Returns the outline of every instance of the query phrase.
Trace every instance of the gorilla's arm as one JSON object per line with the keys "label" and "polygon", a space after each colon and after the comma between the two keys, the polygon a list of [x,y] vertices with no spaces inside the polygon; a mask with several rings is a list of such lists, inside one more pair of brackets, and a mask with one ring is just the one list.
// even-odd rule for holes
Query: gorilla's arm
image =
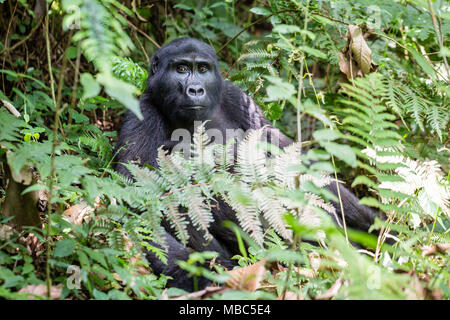
{"label": "gorilla's arm", "polygon": [[289,145],[294,141],[285,135],[277,128],[273,127],[271,123],[264,114],[261,108],[256,104],[254,100],[242,91],[238,86],[226,81],[224,82],[224,93],[222,97],[223,100],[222,105],[230,119],[238,124],[239,128],[245,130],[261,128],[265,126],[268,133],[268,141],[281,148],[283,148]]}
{"label": "gorilla's arm", "polygon": [[[258,129],[266,125],[269,132],[269,141],[275,143],[278,147],[283,148],[293,143],[293,140],[286,136],[278,129],[273,127],[270,122],[266,117],[259,106],[237,86],[227,81],[224,90],[224,108],[230,107],[230,116],[234,121],[238,122],[241,128],[245,130],[252,129]],[[344,210],[345,221],[347,226],[356,229],[364,231],[368,231],[375,219],[378,215],[375,211],[364,205],[359,204],[359,199],[341,183],[339,183],[339,192],[338,194],[336,182],[334,180],[331,184],[325,187],[338,197],[340,196]],[[338,224],[342,225],[342,210],[339,202],[331,201],[336,210],[336,215],[339,220]],[[335,216],[332,216],[333,220],[336,222]]]}

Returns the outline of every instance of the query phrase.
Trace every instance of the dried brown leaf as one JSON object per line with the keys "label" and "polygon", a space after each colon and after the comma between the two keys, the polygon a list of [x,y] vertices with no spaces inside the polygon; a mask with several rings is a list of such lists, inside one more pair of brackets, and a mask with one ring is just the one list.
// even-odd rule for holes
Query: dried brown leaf
{"label": "dried brown leaf", "polygon": [[198,299],[202,299],[210,297],[212,294],[217,293],[223,293],[232,289],[221,287],[213,286],[209,286],[202,290],[194,292],[184,295],[173,298],[168,298],[166,294],[164,292],[162,297],[164,301],[165,300],[183,300]]}
{"label": "dried brown leaf", "polygon": [[81,203],[73,206],[64,211],[63,214],[67,217],[70,222],[77,225],[81,225],[83,221],[89,221],[90,217],[89,213],[95,210],[86,203]]}
{"label": "dried brown leaf", "polygon": [[368,74],[371,70],[372,61],[371,54],[371,50],[368,46],[363,36],[362,30],[357,26],[353,25],[349,25],[347,35],[351,41],[350,48],[352,52],[352,56],[353,58],[361,69],[363,74]]}
{"label": "dried brown leaf", "polygon": [[450,251],[450,244],[435,244],[437,245],[429,246],[423,246],[420,248],[422,251],[422,256],[424,257],[433,254],[437,252],[444,254],[446,254],[449,249]]}
{"label": "dried brown leaf", "polygon": [[[42,284],[38,284],[40,285],[29,285],[23,288],[18,292],[21,293],[28,293],[31,295],[27,296],[31,299],[35,299],[34,295],[43,297],[47,297],[47,286]],[[62,286],[63,285],[59,284],[56,286],[52,286],[50,292],[50,296],[52,300],[56,300],[60,298],[62,290]]]}
{"label": "dried brown leaf", "polygon": [[317,300],[327,300],[331,299],[336,296],[337,296],[339,290],[342,286],[343,282],[341,278],[338,278],[335,283],[331,286],[329,290],[328,289],[325,293],[315,296],[316,301]]}
{"label": "dried brown leaf", "polygon": [[231,288],[251,292],[256,291],[260,286],[264,276],[266,270],[265,265],[266,259],[259,262],[249,266],[241,268],[228,271],[231,277],[225,284]]}
{"label": "dried brown leaf", "polygon": [[346,75],[347,79],[352,79],[358,77],[362,77],[363,75],[362,71],[361,70],[353,60],[352,59],[351,68],[350,65],[350,60],[351,60],[348,53],[346,54],[339,52],[339,63],[340,71],[344,73]]}

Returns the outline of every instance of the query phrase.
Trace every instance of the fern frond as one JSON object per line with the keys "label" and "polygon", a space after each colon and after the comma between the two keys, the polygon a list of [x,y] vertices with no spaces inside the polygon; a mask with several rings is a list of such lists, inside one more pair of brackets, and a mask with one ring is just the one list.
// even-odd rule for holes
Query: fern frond
{"label": "fern frond", "polygon": [[247,185],[243,183],[238,182],[233,186],[228,188],[228,192],[222,196],[235,212],[240,225],[244,231],[249,233],[252,238],[259,244],[262,245],[263,241],[263,233],[261,221],[260,222],[258,209],[251,195],[251,191]]}
{"label": "fern frond", "polygon": [[295,170],[295,165],[301,164],[300,156],[301,156],[301,143],[295,143],[290,145],[284,149],[284,152],[277,155],[273,161],[273,173],[275,180],[279,182],[283,186],[291,190],[296,187],[296,183],[295,179],[299,174],[298,170]]}
{"label": "fern frond", "polygon": [[188,209],[188,215],[192,222],[194,226],[196,226],[198,230],[204,232],[204,238],[208,241],[212,240],[212,236],[209,231],[210,223],[214,221],[211,210],[204,202],[199,188],[191,188],[193,187],[185,189],[183,193],[186,205]]}
{"label": "fern frond", "polygon": [[429,123],[433,132],[436,132],[438,135],[441,142],[443,138],[443,133],[447,129],[449,118],[449,111],[448,107],[446,108],[433,104],[429,106],[426,117],[427,123]]}
{"label": "fern frond", "polygon": [[266,188],[258,188],[253,191],[252,194],[257,202],[260,209],[268,223],[277,233],[285,239],[292,240],[292,231],[286,228],[286,224],[283,219],[283,213],[288,212],[282,205],[275,195],[275,192],[270,188]]}
{"label": "fern frond", "polygon": [[185,186],[189,184],[190,180],[191,172],[191,168],[186,168],[184,159],[177,153],[171,154],[167,154],[161,147],[158,151],[158,159],[157,159],[161,172],[168,181],[175,187]]}
{"label": "fern frond", "polygon": [[265,183],[268,179],[268,171],[266,165],[266,155],[264,150],[257,145],[260,143],[264,128],[261,128],[250,132],[238,146],[236,171],[241,175],[242,181],[249,183]]}
{"label": "fern frond", "polygon": [[418,192],[421,196],[420,206],[424,209],[425,213],[434,218],[436,212],[430,212],[428,209],[432,207],[431,203],[440,208],[446,215],[450,215],[450,183],[445,179],[443,174],[437,161],[430,161],[420,162],[401,155],[393,156],[379,155],[374,149],[366,148],[363,152],[378,163],[387,163],[399,165],[394,171],[405,181],[382,181],[378,187],[382,189],[387,189],[413,196]]}
{"label": "fern frond", "polygon": [[141,167],[134,164],[125,164],[127,168],[136,180],[136,184],[149,192],[147,193],[152,197],[159,197],[167,190],[168,186],[167,180],[166,180],[159,174],[155,171],[152,171],[147,168]]}
{"label": "fern frond", "polygon": [[174,196],[170,194],[162,199],[162,205],[164,208],[164,212],[167,216],[169,222],[174,229],[176,237],[186,246],[189,236],[187,229],[188,222],[186,219],[186,214],[179,211],[179,205],[177,200]]}
{"label": "fern frond", "polygon": [[238,59],[238,61],[247,60],[255,60],[259,61],[265,58],[274,58],[279,54],[276,52],[268,52],[264,50],[260,49],[249,49],[247,53],[242,54]]}

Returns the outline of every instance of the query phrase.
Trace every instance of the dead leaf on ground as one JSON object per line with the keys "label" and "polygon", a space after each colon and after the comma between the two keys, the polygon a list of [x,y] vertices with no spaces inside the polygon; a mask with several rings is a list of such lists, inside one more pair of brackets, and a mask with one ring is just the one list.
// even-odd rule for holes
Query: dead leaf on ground
{"label": "dead leaf on ground", "polygon": [[231,277],[226,283],[228,287],[249,292],[253,292],[257,290],[260,286],[264,276],[266,270],[265,265],[266,259],[252,265],[245,267],[228,271]]}
{"label": "dead leaf on ground", "polygon": [[325,293],[315,296],[314,298],[317,300],[327,300],[331,299],[336,296],[337,296],[338,292],[342,286],[343,282],[341,278],[338,278],[335,283],[331,286],[329,290],[328,289]]}
{"label": "dead leaf on ground", "polygon": [[[314,278],[317,276],[317,272],[316,271],[311,269],[294,267],[292,270],[296,273],[304,276],[310,278]],[[278,263],[277,262],[277,267],[278,271],[287,271],[289,267],[285,267]],[[279,276],[275,275],[275,279],[276,278]]]}
{"label": "dead leaf on ground", "polygon": [[[38,284],[40,285],[29,285],[23,288],[18,292],[21,293],[28,293],[31,295],[27,296],[31,299],[35,299],[34,295],[47,298],[47,286],[42,284]],[[59,284],[56,286],[52,286],[51,289],[50,296],[52,300],[56,300],[60,298],[62,290],[62,286],[63,285]]]}
{"label": "dead leaf on ground", "polygon": [[446,254],[449,249],[450,251],[450,244],[448,243],[446,244],[438,244],[431,246],[423,246],[420,248],[422,251],[422,256],[424,257],[433,254],[437,252],[444,254]]}
{"label": "dead leaf on ground", "polygon": [[426,293],[424,286],[422,285],[420,280],[417,274],[413,271],[412,271],[407,274],[412,278],[409,284],[409,285],[405,290],[406,295],[408,300],[421,300],[425,299]]}
{"label": "dead leaf on ground", "polygon": [[90,220],[90,216],[89,214],[95,210],[86,203],[81,203],[73,206],[72,206],[63,212],[63,213],[71,223],[78,225],[81,225],[83,221],[87,221],[86,222]]}
{"label": "dead leaf on ground", "polygon": [[46,249],[43,242],[41,242],[37,236],[31,233],[26,236],[28,237],[22,237],[21,239],[26,246],[28,251],[31,256],[36,257],[40,256],[45,250]]}
{"label": "dead leaf on ground", "polygon": [[209,286],[202,290],[194,292],[184,295],[173,298],[168,298],[166,294],[163,291],[162,298],[164,300],[182,300],[199,299],[203,299],[207,298],[211,296],[215,293],[223,293],[232,289],[229,288],[213,286]]}
{"label": "dead leaf on ground", "polygon": [[11,226],[5,224],[0,226],[0,240],[7,242],[10,238],[14,233],[14,228]]}

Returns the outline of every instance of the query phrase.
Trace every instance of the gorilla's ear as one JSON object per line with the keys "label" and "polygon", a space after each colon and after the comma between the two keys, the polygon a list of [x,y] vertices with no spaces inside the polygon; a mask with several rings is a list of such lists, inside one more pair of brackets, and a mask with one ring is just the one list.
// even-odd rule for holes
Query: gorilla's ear
{"label": "gorilla's ear", "polygon": [[150,67],[150,71],[151,75],[153,75],[158,71],[159,59],[157,56],[155,56],[152,62]]}

